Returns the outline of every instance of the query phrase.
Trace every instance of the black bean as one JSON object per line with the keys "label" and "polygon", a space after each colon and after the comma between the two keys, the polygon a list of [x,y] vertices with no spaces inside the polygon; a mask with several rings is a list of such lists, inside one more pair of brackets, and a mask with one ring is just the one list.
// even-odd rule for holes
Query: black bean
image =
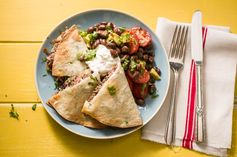
{"label": "black bean", "polygon": [[122,31],[117,27],[115,27],[114,30],[115,33],[119,35],[123,34],[122,33]]}
{"label": "black bean", "polygon": [[98,38],[92,45],[93,50],[94,49],[100,44],[100,40]]}
{"label": "black bean", "polygon": [[116,44],[112,42],[107,42],[107,46],[114,49],[115,47],[116,49]]}
{"label": "black bean", "polygon": [[107,29],[113,29],[114,27],[113,23],[109,22],[108,22],[106,26]]}
{"label": "black bean", "polygon": [[127,43],[122,44],[126,46],[129,48],[130,48],[130,43],[129,42]]}
{"label": "black bean", "polygon": [[129,48],[125,45],[121,48],[121,51],[124,53],[128,53],[129,52]]}
{"label": "black bean", "polygon": [[88,28],[87,31],[88,33],[92,33],[95,29],[96,28],[92,26]]}
{"label": "black bean", "polygon": [[144,53],[145,52],[143,48],[140,47],[138,50],[138,52]]}
{"label": "black bean", "polygon": [[125,61],[123,60],[124,56],[125,55],[120,53],[119,56],[120,59],[121,57],[121,62]]}
{"label": "black bean", "polygon": [[50,54],[50,53],[47,48],[44,48],[43,51],[48,57]]}
{"label": "black bean", "polygon": [[153,56],[149,56],[149,60],[148,58],[149,62],[153,63],[154,61],[154,57]]}
{"label": "black bean", "polygon": [[131,55],[131,59],[137,61],[138,59],[139,58],[135,55],[133,55],[132,57]]}
{"label": "black bean", "polygon": [[151,83],[155,83],[155,79],[152,77],[151,76],[149,82]]}
{"label": "black bean", "polygon": [[106,30],[98,30],[97,32],[98,36],[102,38],[106,38],[108,35],[108,31]]}
{"label": "black bean", "polygon": [[97,27],[101,24],[99,23],[97,23],[93,26],[96,27]]}
{"label": "black bean", "polygon": [[95,43],[100,44],[100,39],[97,39],[95,42]]}
{"label": "black bean", "polygon": [[147,50],[152,50],[153,48],[153,44],[149,43],[151,44],[149,44],[144,48]]}
{"label": "black bean", "polygon": [[155,85],[153,84],[148,87],[148,91],[150,95],[155,94],[156,90],[157,90]]}
{"label": "black bean", "polygon": [[110,48],[110,52],[112,56],[113,57],[117,57],[118,55],[118,54],[117,50],[111,49]]}
{"label": "black bean", "polygon": [[153,65],[152,64],[148,62],[147,64],[146,62],[146,68],[148,71],[152,69],[150,68],[153,68]]}
{"label": "black bean", "polygon": [[106,44],[107,44],[105,39],[99,39],[100,43],[101,44],[106,46]]}
{"label": "black bean", "polygon": [[123,55],[124,56],[120,59],[122,60],[129,59],[129,55],[125,55],[127,54]]}
{"label": "black bean", "polygon": [[152,50],[147,50],[147,54],[151,56],[154,56],[154,51]]}
{"label": "black bean", "polygon": [[136,53],[139,59],[142,59],[143,57],[143,53],[139,51],[139,52]]}
{"label": "black bean", "polygon": [[98,28],[100,30],[105,30],[106,28],[106,26],[104,25],[99,25]]}
{"label": "black bean", "polygon": [[136,104],[140,106],[144,106],[145,104],[145,100],[144,99],[140,99],[136,98],[135,100]]}
{"label": "black bean", "polygon": [[99,45],[100,43],[100,39],[98,39],[93,43],[95,43]]}
{"label": "black bean", "polygon": [[154,67],[157,73],[161,76],[161,72],[160,68],[156,67]]}
{"label": "black bean", "polygon": [[144,62],[145,61],[147,61],[149,57],[148,56],[146,53],[145,55],[143,55]]}
{"label": "black bean", "polygon": [[130,56],[129,55],[125,55],[126,57],[126,59],[130,59]]}
{"label": "black bean", "polygon": [[104,21],[99,24],[103,25],[107,25],[108,22]]}
{"label": "black bean", "polygon": [[119,48],[116,48],[117,53],[120,54],[121,52]]}

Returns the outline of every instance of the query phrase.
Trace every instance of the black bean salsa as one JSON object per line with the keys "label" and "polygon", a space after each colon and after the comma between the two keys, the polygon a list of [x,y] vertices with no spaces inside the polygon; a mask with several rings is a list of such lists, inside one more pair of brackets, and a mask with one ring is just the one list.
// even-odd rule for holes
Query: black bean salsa
{"label": "black bean salsa", "polygon": [[[82,36],[86,43],[89,49],[94,49],[100,44],[105,45],[110,51],[112,56],[115,57],[119,56],[127,78],[129,85],[137,104],[140,105],[145,105],[145,99],[149,94],[153,98],[158,97],[157,90],[155,84],[155,80],[160,80],[161,72],[159,68],[155,66],[154,57],[154,53],[151,36],[148,31],[140,27],[135,27],[129,28],[119,27],[114,24],[110,22],[101,22],[89,27],[86,31],[80,31],[80,35]],[[83,60],[83,58],[80,59]]]}

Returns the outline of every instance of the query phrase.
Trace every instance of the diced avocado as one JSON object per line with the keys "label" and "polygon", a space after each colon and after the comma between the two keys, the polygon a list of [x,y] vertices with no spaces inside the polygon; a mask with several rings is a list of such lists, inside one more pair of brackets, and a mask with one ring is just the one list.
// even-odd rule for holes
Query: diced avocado
{"label": "diced avocado", "polygon": [[93,36],[92,34],[87,34],[84,38],[84,39],[86,43],[90,43],[91,40],[92,42]]}
{"label": "diced avocado", "polygon": [[126,43],[130,42],[130,34],[126,32],[124,33],[120,36],[120,40],[122,43]]}
{"label": "diced avocado", "polygon": [[137,63],[132,59],[130,61],[129,67],[130,65],[130,70],[131,72],[135,71],[136,67],[137,67]]}
{"label": "diced avocado", "polygon": [[107,40],[107,42],[109,42],[113,41],[113,37],[112,34],[109,34]]}
{"label": "diced avocado", "polygon": [[110,41],[114,41],[117,45],[121,45],[120,36],[115,33],[110,33],[107,39],[107,41],[112,42]]}
{"label": "diced avocado", "polygon": [[144,69],[145,69],[146,65],[146,63],[147,62],[143,61],[138,62],[141,64],[141,68]]}
{"label": "diced avocado", "polygon": [[98,33],[97,32],[93,32],[92,37],[93,35],[94,40],[95,39],[98,37]]}
{"label": "diced avocado", "polygon": [[85,31],[80,31],[79,34],[83,37],[85,37],[87,34],[87,32]]}
{"label": "diced avocado", "polygon": [[124,70],[127,70],[128,68],[128,66],[130,62],[128,59],[124,59],[122,62],[122,66]]}
{"label": "diced avocado", "polygon": [[153,67],[150,71],[150,75],[156,80],[160,80],[161,79],[159,74],[158,74],[154,68]]}
{"label": "diced avocado", "polygon": [[114,36],[113,41],[114,39],[114,41],[117,45],[121,45],[120,37],[118,36]]}

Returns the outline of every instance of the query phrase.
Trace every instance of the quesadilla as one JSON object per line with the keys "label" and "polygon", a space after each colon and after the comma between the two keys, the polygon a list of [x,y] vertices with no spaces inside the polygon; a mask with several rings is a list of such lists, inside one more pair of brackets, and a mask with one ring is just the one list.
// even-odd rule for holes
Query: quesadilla
{"label": "quesadilla", "polygon": [[80,76],[76,76],[69,78],[70,79],[65,82],[65,89],[64,89],[51,97],[48,101],[48,105],[50,105],[64,118],[69,121],[73,122],[92,128],[104,128],[105,126],[89,116],[88,116],[81,112],[82,107],[84,103],[89,97],[95,88],[98,83],[97,80],[98,82],[97,76],[92,75],[88,76],[88,74],[84,74]]}
{"label": "quesadilla", "polygon": [[54,42],[54,45],[52,50],[51,51],[53,55],[52,71],[52,75],[55,76],[74,76],[79,74],[85,70],[86,68],[87,70],[87,65],[84,63],[78,60],[77,57],[78,52],[86,52],[87,48],[86,44],[83,39],[80,35],[76,25],[73,25],[59,36]]}
{"label": "quesadilla", "polygon": [[125,76],[124,71],[120,63],[109,73],[108,73],[102,81],[101,84],[96,87],[92,94],[87,100],[82,108],[82,112],[89,115],[98,121],[106,125],[114,127],[123,128],[128,128],[142,125],[142,120],[138,109],[132,94]]}

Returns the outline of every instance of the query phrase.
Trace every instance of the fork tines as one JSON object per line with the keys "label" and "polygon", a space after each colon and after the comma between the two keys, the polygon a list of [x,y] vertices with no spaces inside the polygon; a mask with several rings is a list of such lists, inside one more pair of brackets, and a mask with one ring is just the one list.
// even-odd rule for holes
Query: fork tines
{"label": "fork tines", "polygon": [[186,44],[185,44],[187,40],[188,28],[188,26],[178,25],[176,25],[172,41],[170,50],[169,57],[171,59],[176,59],[176,63],[178,59],[182,63],[183,63],[184,57],[184,53],[186,48]]}

